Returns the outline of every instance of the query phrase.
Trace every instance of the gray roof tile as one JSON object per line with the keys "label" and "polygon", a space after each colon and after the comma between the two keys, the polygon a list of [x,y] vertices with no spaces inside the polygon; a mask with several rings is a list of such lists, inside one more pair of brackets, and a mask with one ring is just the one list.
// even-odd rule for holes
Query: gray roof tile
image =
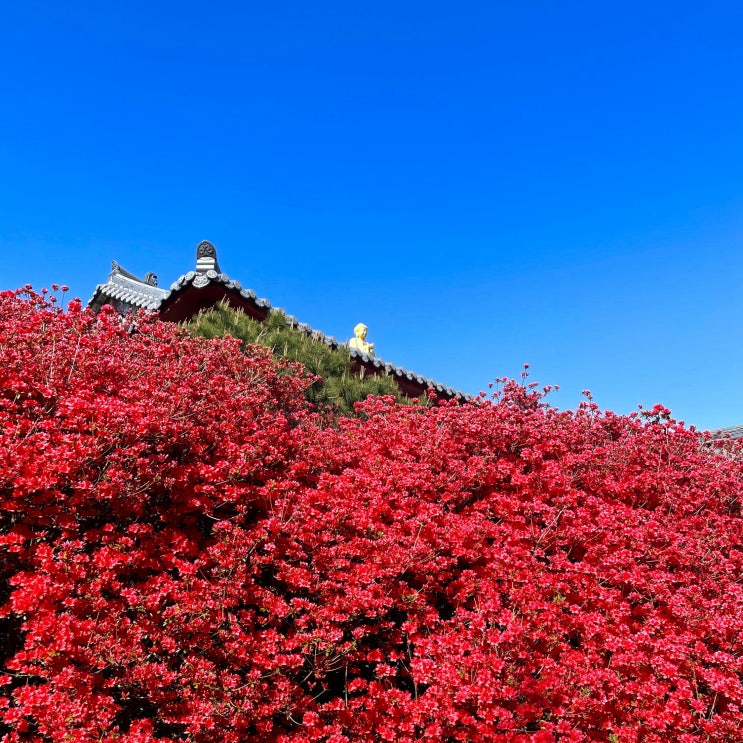
{"label": "gray roof tile", "polygon": [[110,299],[116,300],[117,303],[125,305],[122,309],[131,308],[143,308],[151,310],[158,309],[163,298],[169,294],[166,290],[137,277],[121,268],[118,263],[113,262],[112,269],[107,282],[98,286],[88,305],[97,310]]}
{"label": "gray roof tile", "polygon": [[743,437],[743,425],[735,425],[737,426],[726,427],[714,432],[712,436],[713,439],[720,439],[724,438],[737,439]]}

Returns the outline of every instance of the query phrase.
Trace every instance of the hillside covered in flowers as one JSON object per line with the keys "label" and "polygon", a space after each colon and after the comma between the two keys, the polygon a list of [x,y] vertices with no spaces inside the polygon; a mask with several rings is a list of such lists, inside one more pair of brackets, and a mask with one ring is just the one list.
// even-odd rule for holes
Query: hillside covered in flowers
{"label": "hillside covered in flowers", "polygon": [[124,326],[114,314],[90,315],[75,302],[62,312],[48,298],[28,291],[0,294],[0,742],[185,743],[396,741],[533,743],[607,741],[611,743],[733,741],[743,740],[743,550],[741,508],[743,461],[739,444],[708,441],[674,421],[663,408],[627,417],[600,411],[589,399],[577,411],[558,411],[526,380],[502,382],[493,398],[460,403],[401,405],[384,396],[359,403],[355,418],[316,412],[303,392],[315,380],[298,365],[275,360],[267,350],[228,339],[208,340],[144,317]]}

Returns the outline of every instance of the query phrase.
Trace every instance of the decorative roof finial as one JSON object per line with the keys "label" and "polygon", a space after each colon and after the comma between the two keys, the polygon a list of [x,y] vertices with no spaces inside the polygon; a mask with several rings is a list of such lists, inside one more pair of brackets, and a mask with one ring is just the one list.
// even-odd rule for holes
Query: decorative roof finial
{"label": "decorative roof finial", "polygon": [[202,241],[197,248],[197,254],[196,273],[205,273],[210,270],[214,270],[218,273],[221,273],[217,260],[216,250],[210,242],[206,241]]}

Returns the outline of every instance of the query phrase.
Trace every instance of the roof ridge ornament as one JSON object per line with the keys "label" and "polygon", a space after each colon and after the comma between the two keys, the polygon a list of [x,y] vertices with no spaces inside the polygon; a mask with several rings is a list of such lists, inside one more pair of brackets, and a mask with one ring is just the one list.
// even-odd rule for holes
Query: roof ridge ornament
{"label": "roof ridge ornament", "polygon": [[204,240],[198,245],[196,253],[197,262],[196,263],[196,272],[199,274],[205,274],[209,271],[216,271],[217,274],[221,273],[217,260],[216,248],[208,241]]}
{"label": "roof ridge ornament", "polygon": [[151,286],[158,287],[158,282],[157,275],[153,272],[148,272],[143,279],[130,272],[125,269],[114,259],[111,264],[111,271],[109,275],[109,282],[115,279],[116,276],[127,278],[139,284],[145,284]]}

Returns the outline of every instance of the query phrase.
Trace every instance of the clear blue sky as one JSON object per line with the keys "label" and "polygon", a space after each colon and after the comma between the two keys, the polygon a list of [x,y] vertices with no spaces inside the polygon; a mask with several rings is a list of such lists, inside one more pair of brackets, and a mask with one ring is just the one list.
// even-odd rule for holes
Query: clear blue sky
{"label": "clear blue sky", "polygon": [[195,266],[194,248],[202,238],[215,243],[223,271],[304,321],[344,340],[364,320],[381,357],[474,394],[499,375],[516,376],[528,361],[533,380],[562,387],[551,401],[560,408],[575,407],[586,387],[602,407],[624,412],[663,402],[679,418],[704,429],[743,423],[743,8],[740,2],[394,2],[141,2],[24,1],[0,3],[0,246],[0,289],[66,283],[85,301],[106,277],[113,259],[140,276],[152,269],[164,286]]}

